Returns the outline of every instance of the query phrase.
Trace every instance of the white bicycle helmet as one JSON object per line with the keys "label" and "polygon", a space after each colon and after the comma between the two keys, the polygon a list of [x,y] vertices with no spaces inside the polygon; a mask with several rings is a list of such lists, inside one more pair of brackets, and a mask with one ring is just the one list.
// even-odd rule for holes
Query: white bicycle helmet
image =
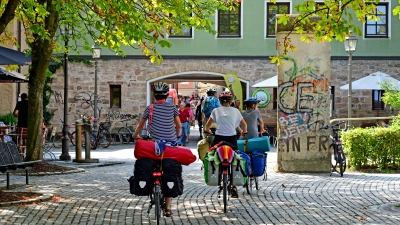
{"label": "white bicycle helmet", "polygon": [[167,95],[169,92],[169,88],[168,84],[167,84],[164,82],[158,82],[153,85],[153,91],[154,95]]}

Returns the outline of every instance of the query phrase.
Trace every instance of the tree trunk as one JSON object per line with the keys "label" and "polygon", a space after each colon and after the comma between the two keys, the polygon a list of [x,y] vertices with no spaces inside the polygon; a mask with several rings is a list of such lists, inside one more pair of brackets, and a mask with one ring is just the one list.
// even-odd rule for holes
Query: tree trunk
{"label": "tree trunk", "polygon": [[32,44],[32,63],[29,72],[29,89],[28,126],[28,131],[27,150],[25,160],[26,161],[38,160],[43,159],[42,133],[43,113],[43,88],[45,83],[47,71],[53,49],[54,35],[58,26],[58,13],[55,8],[55,6],[52,2],[52,0],[46,0],[41,2],[41,4],[47,4],[47,10],[49,13],[44,22],[45,29],[47,30],[49,36],[48,40],[38,35],[33,34],[34,40]]}

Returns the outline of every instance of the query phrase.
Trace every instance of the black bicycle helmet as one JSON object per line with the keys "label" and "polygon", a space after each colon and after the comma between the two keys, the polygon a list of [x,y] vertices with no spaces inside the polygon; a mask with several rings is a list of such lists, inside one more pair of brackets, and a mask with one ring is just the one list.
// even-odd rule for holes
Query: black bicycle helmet
{"label": "black bicycle helmet", "polygon": [[164,82],[158,82],[153,85],[153,91],[154,95],[168,95],[169,91],[169,85]]}
{"label": "black bicycle helmet", "polygon": [[216,88],[209,88],[206,93],[207,93],[208,96],[212,96],[213,95],[217,92]]}
{"label": "black bicycle helmet", "polygon": [[255,98],[249,98],[247,99],[243,102],[246,106],[250,106],[250,105],[259,103],[261,101]]}

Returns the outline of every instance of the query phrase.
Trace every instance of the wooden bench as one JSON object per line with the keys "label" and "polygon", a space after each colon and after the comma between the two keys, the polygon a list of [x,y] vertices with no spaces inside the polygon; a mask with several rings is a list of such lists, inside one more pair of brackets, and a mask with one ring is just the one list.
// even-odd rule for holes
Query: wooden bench
{"label": "wooden bench", "polygon": [[32,168],[35,162],[41,162],[41,160],[36,161],[24,162],[22,160],[19,154],[19,152],[16,145],[12,142],[4,143],[5,142],[0,142],[0,172],[5,173],[6,173],[7,179],[7,189],[9,189],[10,183],[10,178],[9,173],[13,173],[18,171],[25,170],[26,182],[26,184],[29,184],[29,175],[28,170]]}

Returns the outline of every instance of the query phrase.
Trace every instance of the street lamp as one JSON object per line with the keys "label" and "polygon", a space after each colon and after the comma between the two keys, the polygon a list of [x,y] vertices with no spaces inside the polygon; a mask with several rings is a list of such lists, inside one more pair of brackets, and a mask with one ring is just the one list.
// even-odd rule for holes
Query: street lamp
{"label": "street lamp", "polygon": [[[349,58],[348,61],[348,81],[349,85],[348,90],[348,118],[352,118],[352,54],[355,52],[358,39],[355,36],[351,35],[351,31],[350,30],[350,35],[346,37],[346,41],[344,42],[344,46]],[[351,128],[351,125],[352,123],[350,119],[348,122],[348,128]]]}
{"label": "street lamp", "polygon": [[64,112],[63,127],[62,148],[62,152],[60,156],[60,160],[71,160],[71,156],[69,154],[69,142],[70,140],[68,134],[68,84],[68,42],[69,42],[68,38],[69,32],[67,27],[65,27],[64,33],[65,37],[65,41],[64,64]]}
{"label": "street lamp", "polygon": [[97,113],[97,105],[98,101],[97,88],[97,72],[98,68],[97,59],[100,58],[101,54],[101,47],[97,45],[97,43],[96,41],[94,46],[92,46],[93,54],[93,59],[95,59],[95,78],[94,97],[94,118],[95,116],[94,122],[93,129],[93,133],[96,137],[97,133],[98,122]]}

